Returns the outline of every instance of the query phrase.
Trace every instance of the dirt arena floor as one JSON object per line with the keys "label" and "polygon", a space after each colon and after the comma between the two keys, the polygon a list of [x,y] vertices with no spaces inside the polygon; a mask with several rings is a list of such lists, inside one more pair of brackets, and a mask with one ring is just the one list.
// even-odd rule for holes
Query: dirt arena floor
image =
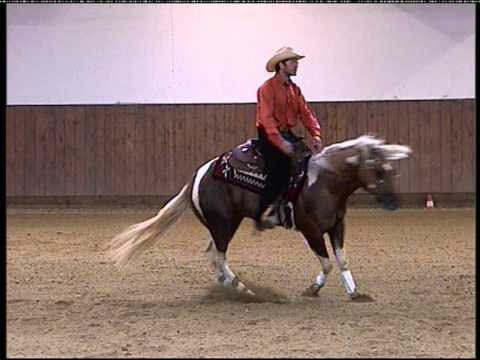
{"label": "dirt arena floor", "polygon": [[475,213],[473,209],[432,210],[408,209],[389,212],[373,209],[350,209],[347,215],[346,249],[352,273],[361,292],[374,298],[369,302],[357,302],[349,300],[340,281],[338,267],[334,267],[318,297],[306,297],[301,294],[313,281],[320,267],[318,260],[306,246],[300,233],[276,228],[253,237],[253,222],[245,219],[229,248],[228,259],[232,270],[258,294],[255,300],[235,296],[216,287],[204,251],[208,234],[191,213],[187,213],[159,243],[125,271],[120,272],[106,261],[104,251],[109,240],[125,227],[154,215],[155,209],[132,210],[110,209],[46,210],[9,209],[7,213],[7,357],[14,357],[315,357],[475,357]]}

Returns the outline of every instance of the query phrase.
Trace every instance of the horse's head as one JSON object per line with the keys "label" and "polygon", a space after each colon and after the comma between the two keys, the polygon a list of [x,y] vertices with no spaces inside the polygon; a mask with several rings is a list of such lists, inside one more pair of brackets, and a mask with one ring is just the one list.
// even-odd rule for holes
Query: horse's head
{"label": "horse's head", "polygon": [[358,168],[357,175],[362,187],[368,192],[377,196],[377,200],[381,203],[385,209],[394,210],[398,208],[398,200],[394,192],[393,179],[395,175],[395,171],[390,161],[407,158],[411,151],[408,146],[398,145],[389,145],[383,144],[383,140],[376,139],[370,136],[366,136],[363,143],[359,142],[357,148],[357,153],[346,158],[346,162]]}

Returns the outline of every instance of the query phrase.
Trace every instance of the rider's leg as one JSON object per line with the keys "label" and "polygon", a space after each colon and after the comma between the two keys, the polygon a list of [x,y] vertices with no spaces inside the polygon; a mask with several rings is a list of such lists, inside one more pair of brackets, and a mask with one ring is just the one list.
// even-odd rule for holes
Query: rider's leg
{"label": "rider's leg", "polygon": [[[262,231],[264,226],[268,226],[270,224],[262,223],[262,218],[264,218],[270,205],[273,204],[277,197],[278,197],[287,191],[290,173],[288,157],[285,155],[267,140],[266,136],[262,129],[259,129],[259,136],[261,147],[265,162],[265,169],[267,176],[264,188],[260,194],[260,200],[255,217],[256,228]],[[269,227],[274,227],[271,223]]]}

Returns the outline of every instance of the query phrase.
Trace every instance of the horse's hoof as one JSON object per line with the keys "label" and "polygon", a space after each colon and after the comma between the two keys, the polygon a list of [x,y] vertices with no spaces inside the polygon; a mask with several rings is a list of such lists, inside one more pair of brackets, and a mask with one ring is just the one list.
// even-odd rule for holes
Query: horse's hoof
{"label": "horse's hoof", "polygon": [[251,296],[255,296],[255,293],[254,293],[243,284],[238,278],[238,276],[236,276],[232,281],[231,286],[239,293],[243,293]]}
{"label": "horse's hoof", "polygon": [[355,302],[373,302],[375,301],[372,297],[368,295],[355,292],[354,294],[350,295],[350,299]]}
{"label": "horse's hoof", "polygon": [[302,294],[303,296],[316,297],[318,296],[318,293],[321,288],[322,287],[317,284],[314,284],[304,290]]}

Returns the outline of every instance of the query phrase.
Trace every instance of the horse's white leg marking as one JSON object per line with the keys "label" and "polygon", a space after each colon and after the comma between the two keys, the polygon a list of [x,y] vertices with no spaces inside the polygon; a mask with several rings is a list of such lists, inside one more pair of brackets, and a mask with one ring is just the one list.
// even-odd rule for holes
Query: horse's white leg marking
{"label": "horse's white leg marking", "polygon": [[318,274],[315,280],[315,284],[317,285],[317,291],[322,287],[323,287],[326,281],[326,276],[330,273],[332,269],[332,265],[329,258],[320,256],[314,251],[311,248],[306,239],[304,239],[304,242],[307,247],[312,251],[319,260],[321,264],[322,268],[322,269]]}
{"label": "horse's white leg marking", "polygon": [[326,275],[329,274],[332,269],[332,265],[329,259],[329,258],[324,257],[320,256],[317,256],[319,259],[321,263],[323,271]]}
{"label": "horse's white leg marking", "polygon": [[351,296],[355,294],[356,290],[356,286],[351,273],[349,270],[343,270],[345,271],[341,271],[341,276],[342,282],[345,288],[348,295]]}
{"label": "horse's white leg marking", "polygon": [[317,276],[315,280],[315,282],[319,287],[323,287],[325,285],[326,279],[326,275],[328,275],[332,269],[332,266],[330,261],[328,258],[317,255],[318,260],[319,259],[322,266],[322,269]]}
{"label": "horse's white leg marking", "polygon": [[196,209],[199,213],[203,219],[205,222],[206,220],[202,211],[199,200],[199,185],[201,180],[210,166],[212,162],[218,159],[218,157],[216,157],[205,164],[199,168],[195,176],[192,193],[192,200]]}
{"label": "horse's white leg marking", "polygon": [[339,266],[341,270],[347,270],[347,262],[346,257],[345,250],[341,248],[335,248],[335,255],[338,265]]}
{"label": "horse's white leg marking", "polygon": [[230,286],[239,292],[245,292],[251,295],[255,294],[245,286],[231,270],[228,265],[226,261],[226,257],[225,253],[219,252],[216,247],[215,243],[212,239],[212,244],[209,255],[210,262],[214,266],[215,270],[215,278],[216,282],[223,286]]}
{"label": "horse's white leg marking", "polygon": [[344,249],[340,248],[335,248],[335,256],[339,267],[341,271],[341,279],[347,293],[350,297],[356,293],[356,287],[355,282],[351,273],[348,269],[347,261]]}
{"label": "horse's white leg marking", "polygon": [[216,249],[214,241],[210,236],[206,251],[209,263],[213,269],[214,270],[216,271],[216,266],[217,268],[216,261]]}

